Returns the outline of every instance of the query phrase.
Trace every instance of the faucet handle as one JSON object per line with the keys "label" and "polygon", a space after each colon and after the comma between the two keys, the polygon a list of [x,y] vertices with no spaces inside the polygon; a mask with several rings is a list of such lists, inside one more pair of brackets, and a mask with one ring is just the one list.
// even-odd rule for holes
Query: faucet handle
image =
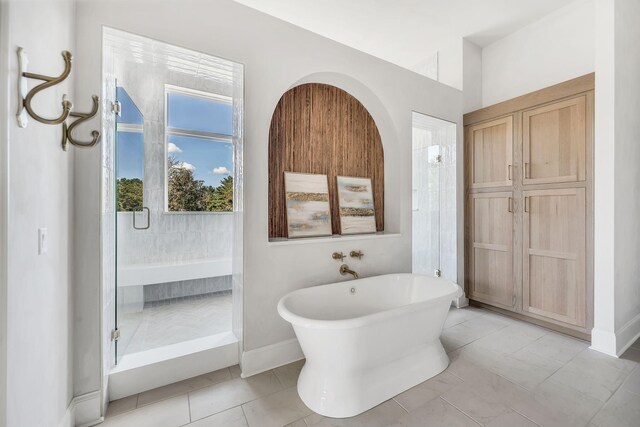
{"label": "faucet handle", "polygon": [[364,255],[365,254],[361,251],[360,250],[356,251],[352,251],[351,250],[350,255],[352,258],[356,258],[361,259]]}
{"label": "faucet handle", "polygon": [[332,258],[335,260],[337,260],[342,261],[345,257],[346,259],[346,254],[345,256],[342,252],[335,252],[332,254]]}

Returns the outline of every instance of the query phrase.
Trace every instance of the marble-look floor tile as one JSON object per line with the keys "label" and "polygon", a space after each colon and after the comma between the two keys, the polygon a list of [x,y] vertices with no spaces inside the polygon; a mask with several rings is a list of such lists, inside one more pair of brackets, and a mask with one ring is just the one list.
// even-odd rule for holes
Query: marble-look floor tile
{"label": "marble-look floor tile", "polygon": [[424,405],[461,383],[461,379],[450,373],[445,371],[438,375],[400,394],[393,399],[400,404],[406,411],[411,412]]}
{"label": "marble-look floor tile", "polygon": [[324,417],[318,414],[313,414],[305,418],[306,424],[310,427],[386,427],[391,425],[402,417],[407,412],[393,400],[389,400],[363,413],[353,417],[340,419]]}
{"label": "marble-look floor tile", "polygon": [[463,355],[478,365],[499,375],[529,390],[532,390],[562,367],[562,363],[549,359],[544,359],[532,353],[518,352],[514,354],[508,354],[500,353],[487,349],[483,349],[472,344],[461,349]]}
{"label": "marble-look floor tile", "polygon": [[458,309],[452,307],[449,311],[447,318],[444,324],[443,329],[462,323],[475,317],[482,315],[484,313],[480,310],[474,309],[469,307]]}
{"label": "marble-look floor tile", "polygon": [[231,375],[228,368],[226,368],[209,373],[148,391],[140,393],[138,400],[138,407],[157,402],[169,398],[207,387],[231,379]]}
{"label": "marble-look floor tile", "polygon": [[229,370],[232,378],[240,378],[241,374],[241,370],[239,365],[236,365],[229,367]]}
{"label": "marble-look floor tile", "polygon": [[539,427],[537,424],[518,413],[512,410],[508,410],[508,411],[496,418],[487,425],[487,427]]}
{"label": "marble-look floor tile", "polygon": [[304,419],[302,419],[286,425],[285,427],[308,427]]}
{"label": "marble-look floor tile", "polygon": [[563,335],[553,332],[552,331],[518,351],[520,352],[534,354],[542,358],[554,360],[563,363],[567,363],[583,350],[587,349],[589,344],[587,342]]}
{"label": "marble-look floor tile", "polygon": [[106,427],[175,427],[182,426],[190,422],[189,411],[189,404],[187,395],[177,397],[153,404],[125,413],[108,418],[100,425]]}
{"label": "marble-look floor tile", "polygon": [[192,420],[197,420],[248,402],[250,401],[282,390],[283,388],[272,370],[246,379],[237,378],[189,393],[191,416]]}
{"label": "marble-look floor tile", "polygon": [[300,419],[313,413],[302,401],[299,396],[295,386],[284,390],[242,405],[247,420],[250,427],[281,427],[287,424]]}
{"label": "marble-look floor tile", "polygon": [[199,420],[189,424],[185,427],[248,427],[248,425],[245,416],[241,407],[238,406],[233,408],[208,417]]}
{"label": "marble-look floor tile", "polygon": [[306,360],[302,359],[303,360],[298,361],[273,369],[274,372],[282,384],[286,388],[291,387],[297,385],[297,381],[301,370]]}
{"label": "marble-look floor tile", "polygon": [[438,398],[431,401],[415,411],[403,415],[394,423],[390,426],[397,427],[423,427],[427,426],[458,427],[477,427],[478,424],[454,407],[442,399]]}
{"label": "marble-look floor tile", "polygon": [[106,415],[107,417],[111,417],[120,414],[130,411],[137,407],[138,394],[131,396],[116,400],[109,403]]}
{"label": "marble-look floor tile", "polygon": [[592,350],[585,350],[551,376],[549,380],[573,388],[587,395],[603,402],[607,401],[624,381],[628,375],[627,371],[619,369],[626,365],[617,362],[617,359],[608,356],[597,354]]}
{"label": "marble-look floor tile", "polygon": [[628,376],[623,385],[620,389],[630,392],[635,393],[640,395],[640,367],[638,367]]}
{"label": "marble-look floor tile", "polygon": [[530,397],[513,405],[513,409],[527,418],[544,427],[562,427],[585,426],[603,405],[601,402],[566,386],[547,380],[535,389]]}
{"label": "marble-look floor tile", "polygon": [[526,390],[495,374],[487,371],[479,371],[478,373],[468,376],[466,380],[443,394],[442,398],[471,418],[484,425],[506,412],[511,406],[531,396]]}
{"label": "marble-look floor tile", "polygon": [[594,418],[591,423],[598,427],[637,427],[640,423],[640,395],[623,390],[618,390],[611,398]]}

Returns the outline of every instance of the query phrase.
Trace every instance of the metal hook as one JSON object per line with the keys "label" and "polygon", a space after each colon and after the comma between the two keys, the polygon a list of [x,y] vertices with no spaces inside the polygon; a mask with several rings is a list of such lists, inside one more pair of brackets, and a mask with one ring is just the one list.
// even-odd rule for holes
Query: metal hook
{"label": "metal hook", "polygon": [[100,140],[100,131],[93,130],[91,133],[93,140],[89,142],[81,142],[74,139],[72,135],[73,129],[78,125],[93,118],[97,114],[99,106],[99,98],[96,94],[92,96],[93,102],[93,107],[90,113],[83,113],[71,112],[68,116],[80,118],[67,126],[66,121],[63,125],[62,147],[66,152],[67,141],[76,146],[86,148],[94,146]]}
{"label": "metal hook", "polygon": [[[60,83],[68,77],[71,71],[72,53],[63,50],[62,54],[65,64],[65,68],[60,76],[54,77],[32,73],[26,71],[28,60],[23,48],[19,47],[18,52],[20,70],[19,91],[19,99],[18,122],[20,127],[26,127],[27,123],[27,119],[23,112],[26,110],[31,117],[42,123],[54,125],[59,124],[65,121],[69,115],[72,108],[72,103],[63,96],[62,104],[63,110],[62,115],[55,119],[47,119],[40,116],[34,112],[31,106],[31,102],[35,95],[44,90]],[[41,80],[45,82],[36,86],[24,96],[24,92],[26,92],[26,83],[25,78]]]}

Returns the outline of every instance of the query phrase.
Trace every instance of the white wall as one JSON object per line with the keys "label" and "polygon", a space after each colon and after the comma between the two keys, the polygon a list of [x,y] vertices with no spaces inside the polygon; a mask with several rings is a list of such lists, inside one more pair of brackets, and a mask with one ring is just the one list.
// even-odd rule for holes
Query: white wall
{"label": "white wall", "polygon": [[[1,116],[8,126],[8,138],[4,132],[2,144],[8,143],[9,193],[7,244],[8,249],[7,330],[7,425],[11,427],[36,426],[56,426],[65,421],[66,411],[72,397],[72,321],[71,262],[73,209],[73,153],[61,150],[61,127],[38,123],[31,119],[27,129],[18,128],[14,113]],[[75,5],[70,1],[52,2],[13,2],[3,5],[3,30],[8,37],[2,40],[8,60],[9,89],[10,112],[16,111],[17,46],[23,46],[29,54],[29,71],[57,76],[63,68],[61,50],[74,50]],[[34,109],[45,117],[56,117],[61,111],[60,103],[63,93],[68,93],[73,101],[72,80],[68,79],[62,84],[43,92],[34,99]],[[37,227],[46,227],[48,231],[48,253],[38,256]]]}
{"label": "white wall", "polygon": [[[411,271],[411,110],[456,122],[461,122],[462,100],[460,92],[421,76],[227,0],[214,2],[190,0],[154,2],[154,19],[148,19],[149,7],[147,2],[83,2],[78,5],[78,30],[83,36],[78,42],[77,66],[78,90],[84,97],[100,92],[100,49],[102,24],[233,60],[245,64],[244,235],[244,350],[249,351],[293,339],[293,329],[277,315],[276,306],[278,299],[288,292],[303,287],[345,279],[338,272],[339,264],[330,258],[333,251],[364,250],[365,256],[362,261],[348,261],[363,276],[392,272]],[[385,149],[385,211],[386,229],[400,235],[376,239],[327,241],[304,244],[272,244],[268,242],[267,210],[268,152],[268,133],[272,113],[282,93],[295,84],[309,81],[327,82],[343,88],[358,98],[368,108],[378,125]],[[80,268],[78,286],[84,290],[76,307],[77,313],[84,321],[78,331],[78,346],[96,361],[81,367],[89,372],[82,375],[84,387],[99,387],[99,347],[96,342],[99,332],[99,265],[100,257],[98,241],[100,162],[100,152],[87,150],[76,154],[77,198],[82,200],[83,221],[80,225],[77,242]]]}
{"label": "white wall", "polygon": [[9,121],[5,118],[9,117],[9,107],[10,79],[8,73],[9,50],[8,39],[9,32],[8,17],[8,4],[0,1],[0,427],[6,427],[7,418],[6,414],[7,392],[7,281],[7,222],[8,190],[8,143],[7,145]]}
{"label": "white wall", "polygon": [[463,39],[463,93],[464,101],[463,112],[466,113],[482,108],[482,95],[483,91],[482,68],[482,61],[483,49],[470,41]]}
{"label": "white wall", "polygon": [[615,237],[616,241],[615,254],[616,275],[615,280],[615,322],[617,341],[617,351],[620,352],[640,335],[640,264],[637,259],[640,254],[640,170],[640,121],[637,114],[640,109],[640,45],[640,27],[637,22],[640,17],[640,3],[636,0],[616,0],[615,19],[615,135]]}
{"label": "white wall", "polygon": [[488,106],[577,77],[593,72],[595,65],[595,23],[594,0],[578,0],[541,19],[485,47],[482,53],[482,106]]}

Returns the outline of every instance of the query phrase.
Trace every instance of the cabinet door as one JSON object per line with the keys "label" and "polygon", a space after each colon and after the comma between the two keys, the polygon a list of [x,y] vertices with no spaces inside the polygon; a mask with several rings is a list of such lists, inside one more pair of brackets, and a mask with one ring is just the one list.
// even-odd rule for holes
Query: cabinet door
{"label": "cabinet door", "polygon": [[586,149],[586,95],[555,103],[542,107],[523,112],[523,184],[531,184],[584,181],[586,177],[585,165]]}
{"label": "cabinet door", "polygon": [[469,154],[469,183],[471,188],[503,187],[512,185],[512,154],[513,132],[513,116],[504,118],[481,124],[470,126],[467,133]]}
{"label": "cabinet door", "polygon": [[515,301],[514,295],[513,266],[513,201],[511,192],[491,193],[471,194],[469,202],[470,211],[469,234],[469,293],[470,297],[479,301],[509,309],[513,309]]}
{"label": "cabinet door", "polygon": [[585,247],[586,235],[585,218],[586,212],[584,188],[524,191],[523,247],[523,310],[573,325],[584,327],[586,306],[586,251]]}

